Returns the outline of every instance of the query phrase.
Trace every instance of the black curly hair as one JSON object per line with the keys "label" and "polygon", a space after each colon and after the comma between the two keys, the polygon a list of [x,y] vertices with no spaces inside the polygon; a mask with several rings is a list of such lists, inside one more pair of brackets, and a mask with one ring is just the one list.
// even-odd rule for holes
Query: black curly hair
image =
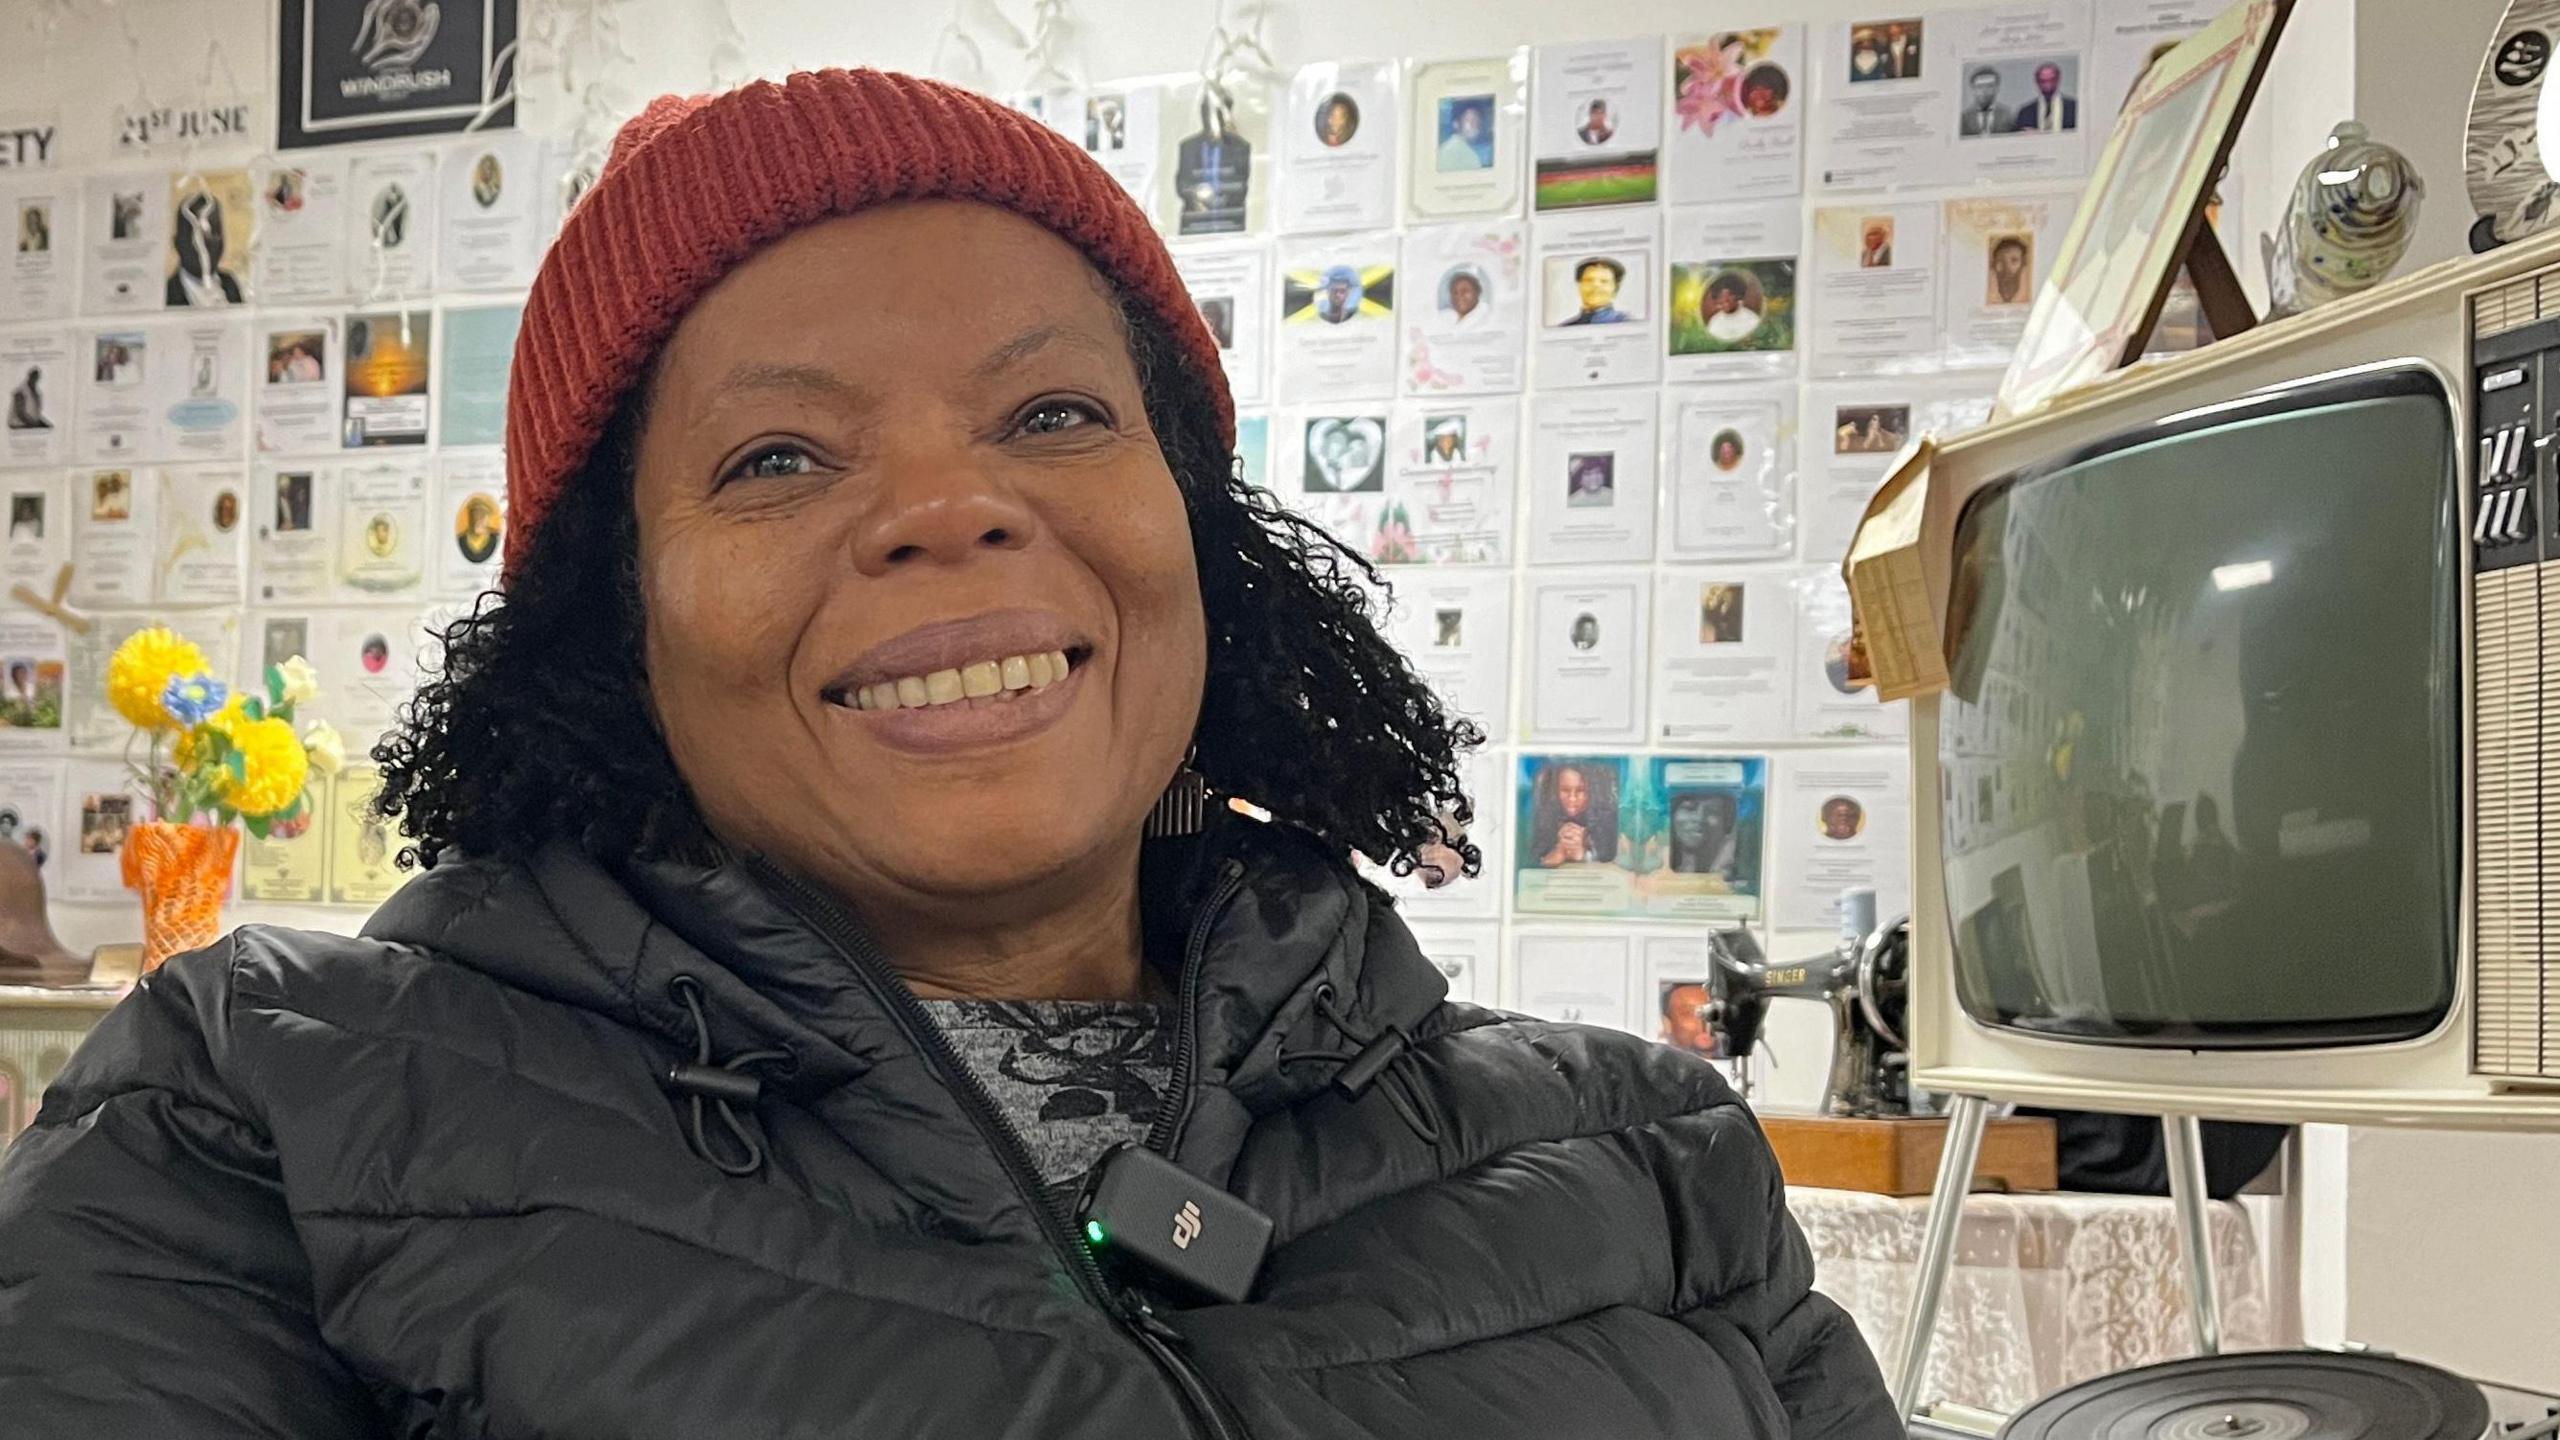
{"label": "black curly hair", "polygon": [[[1241,798],[1403,875],[1414,871],[1427,844],[1454,849],[1470,877],[1481,871],[1480,851],[1464,835],[1474,816],[1458,772],[1463,753],[1484,742],[1479,726],[1452,715],[1378,630],[1369,563],[1245,482],[1221,435],[1208,379],[1185,363],[1161,320],[1123,297],[1121,310],[1155,434],[1185,499],[1201,585],[1209,649],[1193,764],[1215,794]],[[373,754],[384,775],[376,810],[411,837],[403,860],[430,867],[446,856],[521,858],[558,839],[603,856],[717,853],[648,706],[632,480],[647,381],[625,399],[590,458],[545,517],[504,596],[490,595],[439,634],[444,656]]]}

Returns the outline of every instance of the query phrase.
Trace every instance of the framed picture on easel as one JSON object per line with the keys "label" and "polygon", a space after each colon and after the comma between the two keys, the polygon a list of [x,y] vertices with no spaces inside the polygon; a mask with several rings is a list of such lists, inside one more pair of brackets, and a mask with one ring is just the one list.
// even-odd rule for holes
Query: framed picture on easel
{"label": "framed picture on easel", "polygon": [[2292,0],[2242,0],[2209,25],[2156,60],[2137,84],[2095,166],[2087,190],[2036,301],[1999,393],[1996,416],[2022,415],[2139,357],[2182,265],[2195,285],[2212,333],[2227,338],[2255,321],[2227,257],[2204,223],[2206,205],[2289,11]]}

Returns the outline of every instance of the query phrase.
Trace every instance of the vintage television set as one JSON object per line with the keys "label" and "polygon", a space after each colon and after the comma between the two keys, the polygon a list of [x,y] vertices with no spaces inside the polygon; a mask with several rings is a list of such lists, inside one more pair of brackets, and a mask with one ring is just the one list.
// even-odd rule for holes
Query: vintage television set
{"label": "vintage television set", "polygon": [[2414,274],[2359,298],[2252,330],[2176,362],[2124,371],[2034,414],[1944,441],[1928,466],[1917,553],[1952,683],[1914,702],[1913,1083],[1935,1092],[2069,1108],[2275,1121],[2560,1129],[2560,533],[2560,235]]}

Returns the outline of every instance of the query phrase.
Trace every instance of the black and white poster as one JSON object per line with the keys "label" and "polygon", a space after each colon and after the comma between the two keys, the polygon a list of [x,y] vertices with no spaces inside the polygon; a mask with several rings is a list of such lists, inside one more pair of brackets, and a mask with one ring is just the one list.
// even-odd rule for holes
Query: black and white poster
{"label": "black and white poster", "polygon": [[512,126],[517,0],[283,0],[279,28],[278,149],[292,149]]}

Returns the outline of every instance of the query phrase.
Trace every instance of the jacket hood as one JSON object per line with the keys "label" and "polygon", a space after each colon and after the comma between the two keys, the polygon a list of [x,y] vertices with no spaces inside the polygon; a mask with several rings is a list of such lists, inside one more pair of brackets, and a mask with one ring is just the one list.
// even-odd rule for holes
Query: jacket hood
{"label": "jacket hood", "polygon": [[[754,859],[705,864],[656,860],[610,865],[560,843],[523,862],[468,861],[440,866],[403,888],[364,928],[367,938],[424,949],[508,984],[660,1036],[674,1055],[690,1048],[692,1030],[669,986],[681,974],[700,981],[716,1054],[780,1046],[794,1058],[772,1087],[784,1096],[824,1092],[890,1060],[914,1060],[916,1041],[853,952],[872,945],[857,921]],[[1331,1066],[1281,1063],[1281,1052],[1357,1046],[1317,1009],[1324,988],[1352,1031],[1412,1030],[1442,1004],[1447,986],[1382,896],[1306,831],[1216,813],[1201,834],[1147,841],[1140,882],[1149,960],[1177,983],[1187,957],[1199,957],[1192,1015],[1198,1079],[1180,1158],[1203,1173],[1222,1168],[1253,1116],[1294,1103],[1330,1080]]]}

